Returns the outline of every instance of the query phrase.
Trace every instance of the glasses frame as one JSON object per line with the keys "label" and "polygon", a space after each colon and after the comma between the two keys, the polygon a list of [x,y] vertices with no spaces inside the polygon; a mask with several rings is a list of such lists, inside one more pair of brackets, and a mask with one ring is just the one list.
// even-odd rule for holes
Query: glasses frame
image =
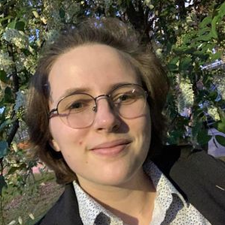
{"label": "glasses frame", "polygon": [[[95,104],[92,111],[97,112],[97,102],[99,99],[106,98],[110,100],[111,100],[112,93],[119,88],[126,86],[136,86],[142,89],[145,96],[146,104],[148,102],[149,92],[144,89],[141,85],[134,83],[125,83],[127,84],[122,84],[118,86],[117,86],[111,90],[108,94],[102,94],[96,97],[94,97],[91,95],[87,93],[82,92],[78,92],[67,95],[62,97],[58,102],[56,106],[56,108],[51,109],[48,115],[49,119],[50,119],[55,116],[60,116],[60,113],[58,112],[59,104],[66,98],[73,95],[78,94],[83,94],[89,96],[94,100]],[[70,127],[67,123],[66,125]],[[108,102],[111,103],[111,101]],[[123,117],[124,116],[120,115],[121,116]]]}

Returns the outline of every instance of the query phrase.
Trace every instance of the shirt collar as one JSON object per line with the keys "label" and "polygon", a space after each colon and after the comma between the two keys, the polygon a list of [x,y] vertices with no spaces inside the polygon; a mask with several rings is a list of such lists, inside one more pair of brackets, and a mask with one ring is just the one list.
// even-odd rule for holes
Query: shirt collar
{"label": "shirt collar", "polygon": [[[102,220],[103,218],[102,214],[106,216],[105,220],[111,220],[111,222],[115,222],[112,224],[119,224],[117,225],[123,224],[121,220],[118,218],[96,201],[82,189],[76,181],[74,181],[73,184],[76,194],[78,202],[79,208],[79,213],[81,217],[83,224],[94,225],[97,218],[101,213],[102,218],[101,216]],[[105,224],[104,221],[103,224]]]}
{"label": "shirt collar", "polygon": [[165,205],[165,199],[167,199],[167,206],[169,209],[169,206],[173,200],[173,194],[178,196],[179,198],[182,202],[185,207],[189,205],[188,204],[180,193],[168,179],[159,169],[152,161],[148,161],[148,162],[144,164],[143,168],[145,172],[151,179],[156,190],[157,196],[157,200],[162,203],[163,201]]}
{"label": "shirt collar", "polygon": [[78,202],[79,208],[79,213],[84,224],[90,224],[90,225],[94,224],[95,220],[99,214],[105,210],[104,208],[91,197],[78,185],[76,181],[74,181],[73,184],[76,194]]}
{"label": "shirt collar", "polygon": [[[153,162],[149,161],[148,160],[143,167],[145,173],[149,176],[153,183],[156,189],[157,196],[156,198],[158,202],[164,203],[165,207],[168,209],[173,200],[173,194],[177,195],[185,206],[187,206],[187,203],[183,197],[176,189],[172,184],[163,174]],[[74,181],[73,184],[76,194],[78,202],[79,208],[79,212],[84,225],[85,224],[94,225],[97,217],[101,214],[105,215],[109,218],[117,221],[117,217],[110,212],[97,202],[89,195]],[[120,221],[119,217],[118,220],[116,224],[124,224],[119,222]],[[165,205],[165,201],[166,199],[166,203]]]}

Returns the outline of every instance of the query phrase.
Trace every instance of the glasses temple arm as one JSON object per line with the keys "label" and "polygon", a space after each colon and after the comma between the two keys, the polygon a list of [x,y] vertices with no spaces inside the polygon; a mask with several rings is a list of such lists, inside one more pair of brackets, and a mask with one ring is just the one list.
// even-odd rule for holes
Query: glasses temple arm
{"label": "glasses temple arm", "polygon": [[48,113],[48,117],[51,118],[55,115],[55,111],[57,114],[57,108],[56,108],[54,109],[53,109]]}

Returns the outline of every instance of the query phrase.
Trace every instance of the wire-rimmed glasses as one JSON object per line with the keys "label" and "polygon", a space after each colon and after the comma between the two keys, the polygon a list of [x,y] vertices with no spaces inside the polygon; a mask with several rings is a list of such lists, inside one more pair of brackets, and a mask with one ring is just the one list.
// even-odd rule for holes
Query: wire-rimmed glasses
{"label": "wire-rimmed glasses", "polygon": [[76,129],[83,128],[91,126],[94,121],[95,117],[98,107],[97,102],[103,98],[107,98],[108,102],[113,113],[117,114],[126,119],[132,119],[141,116],[145,111],[148,93],[140,85],[136,84],[132,84],[123,84],[117,87],[112,90],[107,94],[94,97],[89,94],[85,93],[76,93],[66,96],[59,100],[56,108],[52,109],[49,113],[49,118],[52,118],[54,116],[59,116],[63,123],[72,128]]}

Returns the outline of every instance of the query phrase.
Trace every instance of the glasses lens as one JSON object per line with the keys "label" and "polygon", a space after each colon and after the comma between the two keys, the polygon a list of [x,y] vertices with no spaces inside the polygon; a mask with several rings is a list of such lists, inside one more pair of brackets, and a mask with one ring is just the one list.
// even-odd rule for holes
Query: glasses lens
{"label": "glasses lens", "polygon": [[[58,107],[58,114],[63,122],[67,125],[72,128],[84,128],[90,126],[94,120],[96,110],[95,99],[91,96],[87,94],[74,94],[64,98],[59,102]],[[146,91],[142,87],[138,85],[132,84],[127,84],[114,89],[109,95],[101,95],[95,98],[100,100],[104,96],[104,98],[110,98],[109,101],[115,114],[117,113],[123,117],[130,119],[138,117],[144,114],[145,110],[147,95]]]}
{"label": "glasses lens", "polygon": [[145,110],[146,102],[147,95],[143,88],[138,85],[134,85],[133,84],[129,85],[125,85],[120,87],[116,89],[111,93],[111,97],[115,108],[122,117],[127,118],[133,118],[138,117],[144,114]]}
{"label": "glasses lens", "polygon": [[63,99],[59,102],[58,108],[58,112],[61,119],[64,123],[73,128],[83,128],[90,125],[93,121],[95,112],[93,110],[94,105],[95,107],[95,102],[93,98],[90,96],[86,94],[74,94],[72,95],[67,97]]}

